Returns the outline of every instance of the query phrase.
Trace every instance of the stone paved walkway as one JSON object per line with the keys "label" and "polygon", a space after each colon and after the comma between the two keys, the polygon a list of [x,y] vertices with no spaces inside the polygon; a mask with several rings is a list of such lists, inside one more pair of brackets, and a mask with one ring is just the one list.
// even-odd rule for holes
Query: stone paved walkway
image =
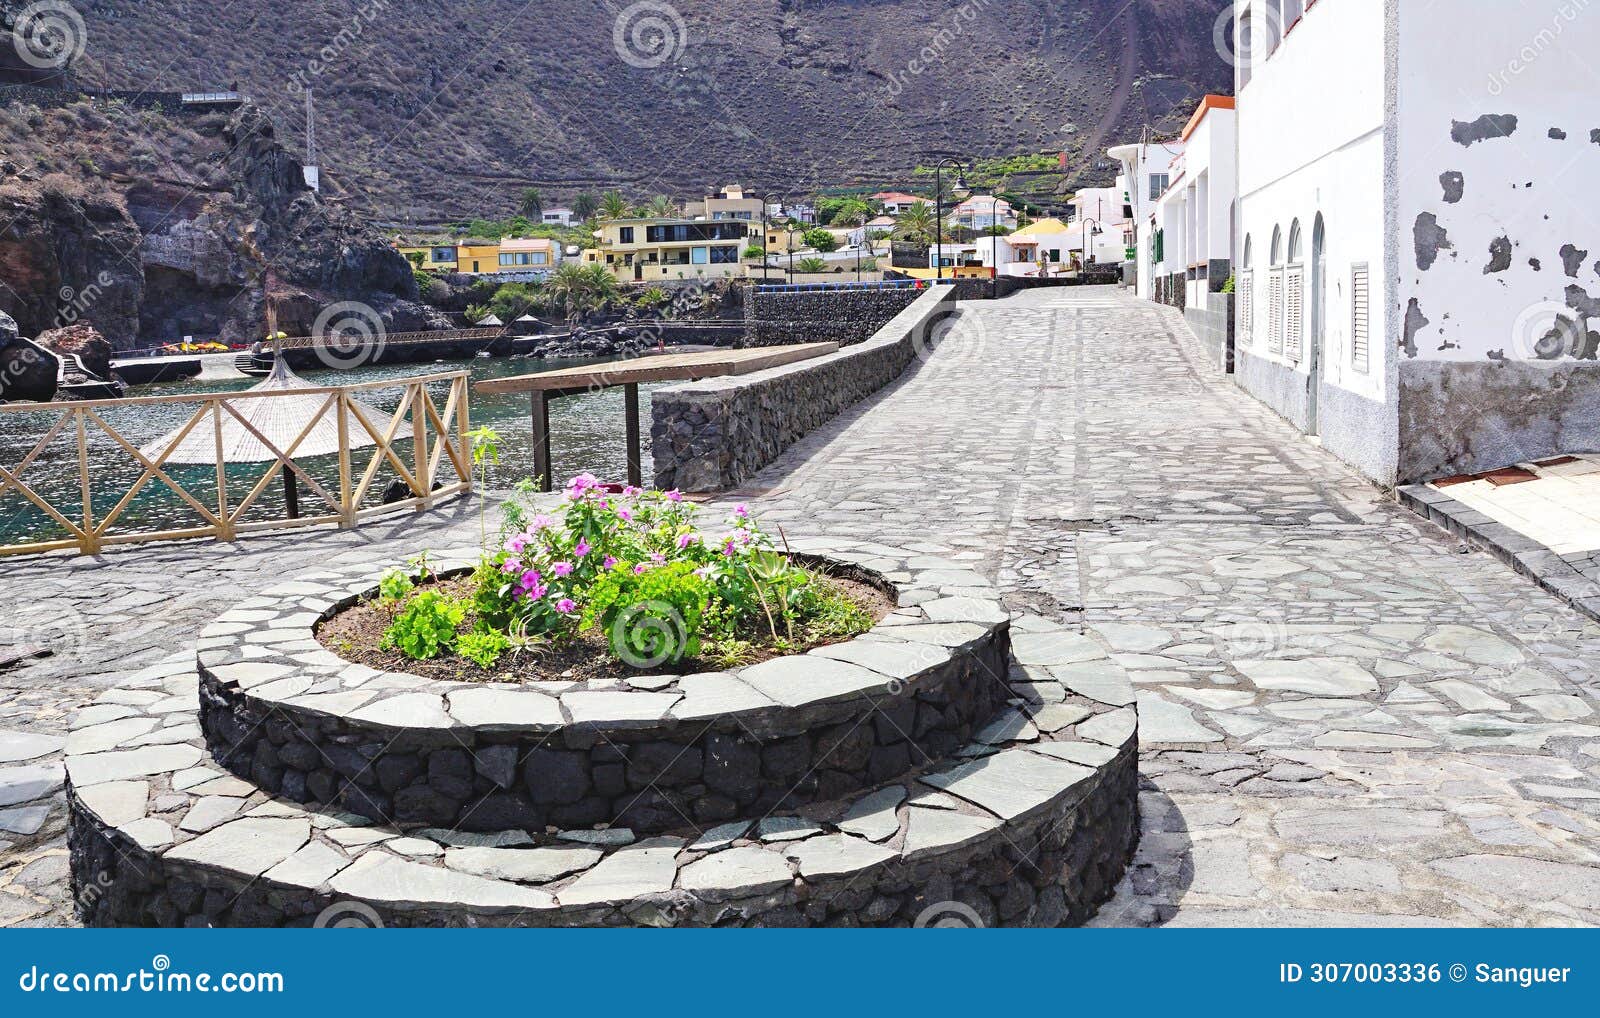
{"label": "stone paved walkway", "polygon": [[[958,556],[999,581],[1011,605],[1083,626],[1113,648],[1141,687],[1144,841],[1135,866],[1097,922],[1104,925],[1365,924],[1562,925],[1600,922],[1600,626],[1386,499],[1207,367],[1174,312],[1108,289],[1030,291],[996,304],[965,304],[945,342],[899,385],[791,451],[740,495],[792,535],[841,534]],[[0,673],[0,923],[68,924],[59,748],[66,715],[91,692],[183,645],[214,613],[309,563],[366,561],[473,541],[476,510],[463,507],[366,531],[111,553],[102,559],[0,563],[0,589],[17,608],[6,625],[66,643],[59,655]]]}

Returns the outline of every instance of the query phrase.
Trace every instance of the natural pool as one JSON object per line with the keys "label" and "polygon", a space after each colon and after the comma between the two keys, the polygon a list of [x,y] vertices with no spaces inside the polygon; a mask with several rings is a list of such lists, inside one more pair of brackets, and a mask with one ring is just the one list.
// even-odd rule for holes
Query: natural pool
{"label": "natural pool", "polygon": [[[557,482],[585,470],[612,481],[626,477],[626,455],[623,446],[624,390],[617,388],[562,399],[552,404],[553,473]],[[533,473],[529,395],[485,395],[472,393],[471,426],[491,426],[501,435],[501,463],[489,473],[489,488],[507,487]],[[300,377],[316,385],[347,385],[467,369],[475,381],[584,364],[582,360],[547,361],[505,358],[478,358],[467,360],[370,366],[347,371],[303,371]],[[21,478],[72,520],[81,517],[75,431],[68,426],[29,467]],[[113,508],[143,471],[136,461],[91,423],[89,434],[92,504],[98,519]],[[113,533],[188,527],[202,523],[196,512],[157,480],[146,484],[114,526]],[[193,403],[97,409],[98,414],[137,447],[184,425],[195,410]],[[66,537],[66,532],[17,491],[0,494],[0,545]],[[60,413],[0,413],[0,465],[12,470],[60,417]],[[129,390],[129,397],[241,391],[259,383],[259,378],[239,378],[141,386]],[[171,466],[166,471],[207,506],[215,504],[216,480],[213,466]],[[232,464],[227,479],[230,502],[237,506],[269,464]],[[275,479],[250,511],[250,520],[282,518],[285,514],[282,485]],[[336,455],[299,461],[310,474],[325,483],[337,483]],[[395,410],[403,389],[366,391],[362,402],[386,413]],[[302,514],[317,515],[327,508],[302,486],[300,498]],[[646,479],[652,474],[648,434],[641,452]],[[648,392],[655,386],[641,385],[641,414],[648,423]],[[353,452],[358,473],[371,455],[370,447]],[[442,384],[435,395],[435,405],[442,411],[445,397]],[[396,475],[386,467],[374,490]],[[399,449],[404,459],[411,455],[408,442]]]}

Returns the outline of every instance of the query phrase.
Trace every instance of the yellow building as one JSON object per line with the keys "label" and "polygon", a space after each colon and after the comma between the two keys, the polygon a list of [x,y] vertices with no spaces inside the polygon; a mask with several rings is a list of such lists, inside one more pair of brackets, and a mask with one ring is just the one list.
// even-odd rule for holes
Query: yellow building
{"label": "yellow building", "polygon": [[465,273],[482,274],[499,272],[500,240],[468,239],[457,244],[457,255],[458,271]]}
{"label": "yellow building", "polygon": [[416,240],[399,239],[395,244],[400,253],[415,264],[418,260],[417,256],[421,256],[421,268],[436,272],[453,272],[458,270],[457,247],[454,241],[439,241],[427,242]]}
{"label": "yellow building", "polygon": [[561,261],[561,244],[546,238],[504,238],[499,245],[496,272],[534,272],[551,269]]}
{"label": "yellow building", "polygon": [[751,227],[741,220],[699,220],[680,218],[631,218],[605,221],[596,233],[597,247],[583,251],[584,262],[604,264],[619,281],[641,281],[735,277],[745,275],[740,256],[751,238]]}

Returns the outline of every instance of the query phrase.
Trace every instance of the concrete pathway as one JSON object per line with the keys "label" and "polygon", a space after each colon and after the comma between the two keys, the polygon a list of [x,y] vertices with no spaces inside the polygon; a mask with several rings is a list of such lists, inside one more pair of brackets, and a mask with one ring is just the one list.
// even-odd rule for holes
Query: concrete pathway
{"label": "concrete pathway", "polygon": [[[1135,866],[1097,922],[1108,925],[1361,924],[1563,925],[1600,922],[1600,625],[1395,505],[1208,368],[1175,313],[1106,288],[1028,291],[1002,302],[965,304],[941,345],[895,387],[795,448],[738,496],[790,534],[861,537],[958,556],[1001,583],[1010,605],[1080,625],[1110,645],[1139,683],[1143,719],[1144,841]],[[374,560],[476,540],[476,510],[464,507],[359,532],[114,552],[102,558],[0,563],[0,590],[17,609],[6,624],[62,647],[59,655],[0,673],[0,819],[0,906],[0,923],[68,924],[59,746],[67,714],[91,692],[185,644],[221,608],[313,562]]]}

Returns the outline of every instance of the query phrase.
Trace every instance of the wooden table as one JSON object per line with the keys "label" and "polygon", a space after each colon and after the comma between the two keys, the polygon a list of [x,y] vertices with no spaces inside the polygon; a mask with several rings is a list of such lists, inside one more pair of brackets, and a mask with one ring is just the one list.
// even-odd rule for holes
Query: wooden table
{"label": "wooden table", "polygon": [[687,381],[746,374],[836,352],[838,343],[827,342],[744,349],[717,350],[689,353],[655,355],[481,381],[474,388],[484,394],[530,393],[535,465],[540,491],[553,490],[549,404],[557,398],[599,391],[614,386],[624,387],[628,483],[642,487],[641,436],[638,401],[638,385],[646,382]]}

